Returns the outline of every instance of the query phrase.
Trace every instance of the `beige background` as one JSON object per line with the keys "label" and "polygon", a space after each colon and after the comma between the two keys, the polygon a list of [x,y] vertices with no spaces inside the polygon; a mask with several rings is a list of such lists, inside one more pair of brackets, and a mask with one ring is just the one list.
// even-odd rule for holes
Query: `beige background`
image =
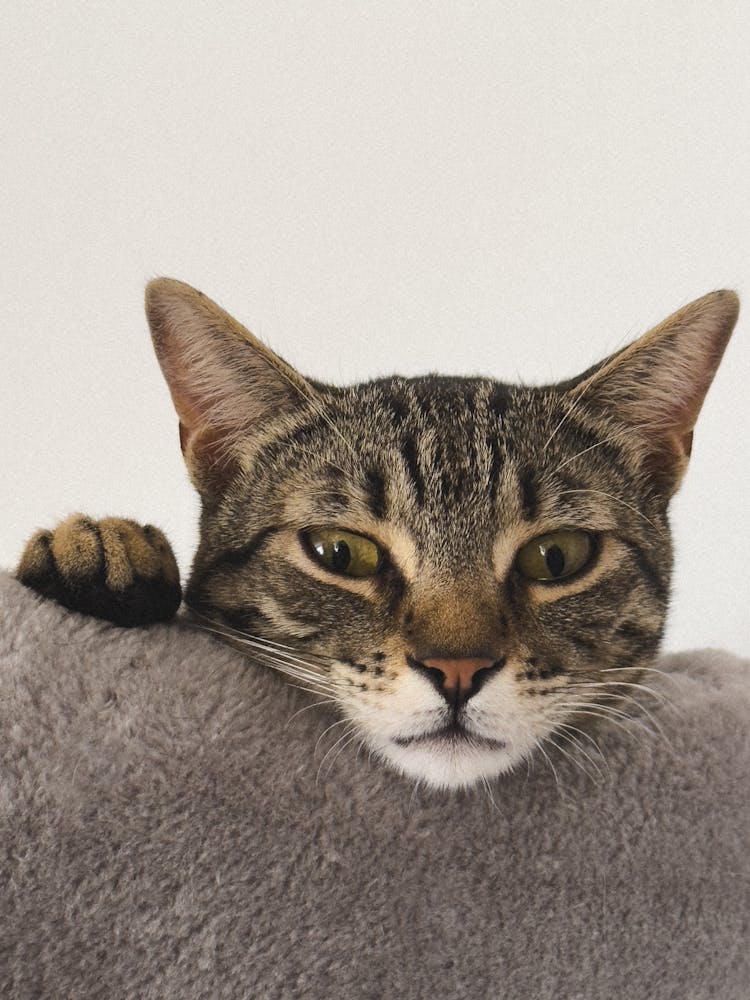
{"label": "beige background", "polygon": [[141,304],[143,283],[156,274],[172,274],[202,287],[300,368],[315,377],[346,381],[393,371],[488,372],[506,380],[547,381],[572,375],[682,304],[715,287],[735,287],[748,298],[745,313],[700,420],[689,478],[673,509],[679,555],[668,647],[721,646],[748,653],[750,463],[748,377],[750,369],[750,15],[740,3],[354,3],[11,3],[4,4],[0,179],[3,297],[0,459],[3,471],[0,565],[13,565],[26,535],[73,510],[130,515],[161,524],[173,539],[184,571],[196,538],[196,504],[182,467],[174,416],[148,340]]}

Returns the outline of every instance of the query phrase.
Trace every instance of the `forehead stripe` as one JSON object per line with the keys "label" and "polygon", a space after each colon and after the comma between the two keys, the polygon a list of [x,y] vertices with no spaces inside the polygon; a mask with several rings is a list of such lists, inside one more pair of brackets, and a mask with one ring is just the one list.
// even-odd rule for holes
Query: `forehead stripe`
{"label": "forehead stripe", "polygon": [[407,435],[401,440],[400,450],[406,469],[407,474],[411,481],[416,500],[419,506],[423,506],[425,493],[425,485],[423,477],[419,467],[419,463],[417,446],[415,441],[412,436]]}
{"label": "forehead stripe", "polygon": [[521,503],[523,511],[527,520],[532,521],[537,518],[539,511],[539,494],[537,482],[534,472],[527,467],[520,470],[519,479],[519,485],[521,497]]}
{"label": "forehead stripe", "polygon": [[387,514],[387,508],[386,487],[384,479],[380,472],[375,467],[370,467],[365,474],[365,487],[367,494],[368,507],[373,516],[378,520],[382,520],[386,518]]}

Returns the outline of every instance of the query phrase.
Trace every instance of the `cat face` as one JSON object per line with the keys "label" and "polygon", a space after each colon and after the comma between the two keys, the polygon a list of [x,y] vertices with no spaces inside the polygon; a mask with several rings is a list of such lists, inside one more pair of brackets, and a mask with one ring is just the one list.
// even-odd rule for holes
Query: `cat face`
{"label": "cat face", "polygon": [[671,559],[667,506],[685,468],[693,424],[737,315],[736,297],[727,292],[705,297],[571,384],[524,389],[481,378],[389,378],[341,389],[307,382],[208,299],[183,284],[162,278],[148,287],[147,308],[158,354],[180,417],[182,450],[203,501],[201,540],[187,592],[188,606],[251,656],[334,700],[356,739],[410,777],[441,787],[455,787],[494,777],[538,751],[551,735],[574,739],[592,718],[626,711],[628,693],[659,647],[667,605]]}

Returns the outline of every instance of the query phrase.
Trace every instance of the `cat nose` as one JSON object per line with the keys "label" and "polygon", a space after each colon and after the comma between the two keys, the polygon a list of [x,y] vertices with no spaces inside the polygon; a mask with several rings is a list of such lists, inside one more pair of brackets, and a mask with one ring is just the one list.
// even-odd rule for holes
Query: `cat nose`
{"label": "cat nose", "polygon": [[494,674],[498,672],[505,664],[505,656],[498,659],[474,656],[453,658],[433,657],[429,656],[418,659],[409,655],[408,660],[410,666],[426,675],[452,707],[460,707],[480,690],[481,686]]}

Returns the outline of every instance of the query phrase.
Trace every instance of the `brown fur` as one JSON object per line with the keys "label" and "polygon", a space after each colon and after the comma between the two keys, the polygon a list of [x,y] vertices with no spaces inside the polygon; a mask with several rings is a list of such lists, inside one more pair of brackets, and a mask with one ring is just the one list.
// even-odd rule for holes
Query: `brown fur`
{"label": "brown fur", "polygon": [[179,572],[172,550],[164,534],[152,525],[141,526],[129,519],[108,517],[95,521],[81,514],[73,514],[51,531],[37,531],[24,549],[16,574],[21,582],[71,608],[111,620],[122,625],[141,625],[173,617],[181,600]]}
{"label": "brown fur", "polygon": [[[186,463],[202,498],[201,537],[186,595],[193,616],[257,659],[336,701],[356,736],[397,767],[436,784],[463,784],[505,769],[547,741],[604,713],[616,718],[658,650],[667,608],[672,557],[667,508],[686,468],[695,421],[737,317],[738,301],[732,292],[715,292],[682,309],[646,335],[573,381],[539,388],[518,387],[480,378],[389,378],[342,389],[307,381],[204,295],[170,278],[149,284],[146,303],[156,351],[174,399]],[[515,558],[522,544],[558,529],[583,530],[595,541],[591,562],[569,578],[540,583],[523,577]],[[163,549],[159,561],[131,521],[100,527],[107,588],[116,589],[158,572],[171,584]],[[304,542],[305,530],[324,526],[367,535],[384,554],[379,573],[362,579],[334,573],[314,559]],[[69,524],[57,530],[49,547],[65,580],[91,574],[96,554],[90,537]],[[493,663],[491,676],[479,670],[466,702],[448,701],[440,671],[424,662],[459,659]],[[30,581],[48,556],[34,538],[21,577]]]}

